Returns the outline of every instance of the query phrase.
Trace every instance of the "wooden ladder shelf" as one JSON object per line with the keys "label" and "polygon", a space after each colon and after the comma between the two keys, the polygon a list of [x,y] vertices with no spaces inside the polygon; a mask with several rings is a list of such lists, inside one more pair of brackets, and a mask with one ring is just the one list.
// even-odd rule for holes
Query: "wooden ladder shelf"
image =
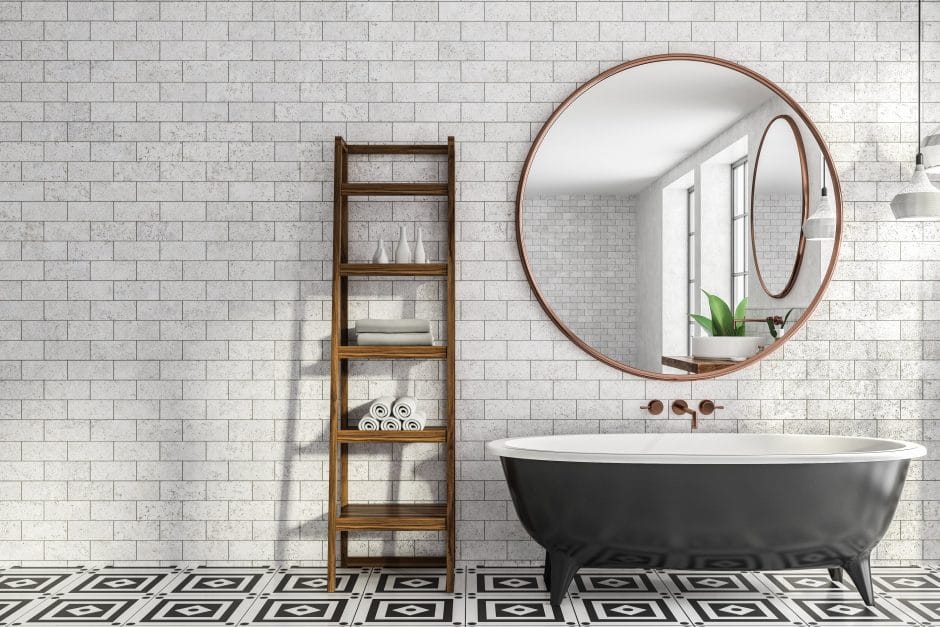
{"label": "wooden ladder shelf", "polygon": [[[328,592],[335,591],[338,539],[340,566],[442,566],[446,568],[446,590],[453,593],[455,554],[455,245],[455,146],[453,137],[448,138],[447,144],[385,145],[347,144],[341,136],[335,140],[330,422],[328,552]],[[348,361],[362,359],[433,359],[446,361],[446,413],[444,427],[429,427],[421,431],[360,431],[348,425]],[[446,276],[446,346],[347,346],[349,278],[372,276]],[[352,263],[348,258],[348,199],[352,196],[446,196],[448,220],[447,257],[445,263],[409,264]],[[349,445],[357,442],[420,443],[443,443],[446,451],[446,501],[442,503],[397,503],[361,504],[349,502],[348,477]],[[443,183],[348,182],[348,155],[397,155],[441,155],[447,157],[447,181]],[[443,531],[446,535],[445,555],[440,557],[357,557],[348,555],[348,535],[350,531]]]}

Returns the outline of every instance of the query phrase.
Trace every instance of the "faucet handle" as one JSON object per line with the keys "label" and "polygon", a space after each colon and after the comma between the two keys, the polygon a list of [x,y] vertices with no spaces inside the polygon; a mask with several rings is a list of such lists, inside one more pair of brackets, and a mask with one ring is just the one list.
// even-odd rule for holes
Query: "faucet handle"
{"label": "faucet handle", "polygon": [[652,415],[657,415],[661,414],[664,408],[664,405],[662,401],[657,399],[649,400],[647,404],[640,407],[641,409],[646,410]]}
{"label": "faucet handle", "polygon": [[677,399],[672,402],[671,407],[673,413],[677,415],[682,415],[686,413],[688,409],[688,404],[685,400]]}
{"label": "faucet handle", "polygon": [[704,399],[699,404],[699,413],[705,415],[709,415],[713,413],[716,409],[724,409],[724,406],[716,405],[715,402],[709,399]]}

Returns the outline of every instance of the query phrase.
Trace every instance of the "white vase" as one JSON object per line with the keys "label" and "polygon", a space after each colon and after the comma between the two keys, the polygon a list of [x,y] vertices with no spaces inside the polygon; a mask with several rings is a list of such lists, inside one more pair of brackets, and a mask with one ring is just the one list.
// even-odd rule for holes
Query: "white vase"
{"label": "white vase", "polygon": [[386,253],[384,239],[380,238],[375,252],[372,259],[372,263],[383,264],[388,263],[389,259]]}
{"label": "white vase", "polygon": [[395,262],[400,264],[411,263],[412,259],[412,253],[407,239],[405,226],[401,226],[400,231],[399,240],[395,252]]}
{"label": "white vase", "polygon": [[692,338],[691,345],[692,356],[701,359],[726,359],[734,361],[740,361],[748,358],[757,353],[760,347],[760,338],[748,336],[704,336]]}
{"label": "white vase", "polygon": [[414,262],[420,264],[427,263],[427,257],[423,241],[423,230],[418,226],[414,254]]}

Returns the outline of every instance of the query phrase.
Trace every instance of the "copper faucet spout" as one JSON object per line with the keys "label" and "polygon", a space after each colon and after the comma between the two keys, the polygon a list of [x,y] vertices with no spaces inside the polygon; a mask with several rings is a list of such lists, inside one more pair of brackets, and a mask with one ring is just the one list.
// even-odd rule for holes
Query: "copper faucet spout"
{"label": "copper faucet spout", "polygon": [[687,414],[691,416],[691,428],[694,430],[698,428],[698,412],[692,409],[690,409],[687,402],[681,399],[677,399],[672,402],[671,407],[674,414],[679,415]]}

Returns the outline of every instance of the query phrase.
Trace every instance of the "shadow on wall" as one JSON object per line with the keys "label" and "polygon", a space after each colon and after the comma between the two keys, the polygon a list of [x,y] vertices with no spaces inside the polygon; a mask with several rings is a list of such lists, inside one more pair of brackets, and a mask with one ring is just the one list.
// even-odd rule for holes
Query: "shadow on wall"
{"label": "shadow on wall", "polygon": [[[329,438],[329,413],[325,417],[320,439],[308,442],[298,442],[298,424],[301,419],[301,380],[315,378],[322,380],[330,387],[330,362],[325,358],[303,366],[303,347],[306,340],[301,312],[297,311],[291,353],[292,367],[281,461],[283,470],[280,480],[280,491],[277,518],[278,531],[274,557],[278,563],[300,558],[289,554],[290,543],[307,537],[325,538],[327,534],[328,501],[321,515],[310,519],[299,519],[300,513],[293,506],[300,493],[295,487],[295,468],[299,460],[309,456],[327,463]],[[403,460],[395,460],[395,445],[383,445],[388,454],[384,457],[390,474],[385,478],[387,485],[386,502],[399,501],[400,482],[403,478]],[[370,403],[366,402],[348,410],[348,427],[354,428],[360,418],[368,413]],[[395,396],[404,396],[410,394],[411,366],[395,383]],[[437,472],[430,463],[415,463],[415,480],[419,479],[419,469],[425,468],[429,477]],[[381,448],[377,447],[360,449],[373,461],[379,461]],[[325,336],[318,339],[323,349],[323,355],[329,355],[331,336]],[[385,534],[383,538],[394,549],[394,534]],[[324,462],[324,482],[329,480],[329,469]]]}

